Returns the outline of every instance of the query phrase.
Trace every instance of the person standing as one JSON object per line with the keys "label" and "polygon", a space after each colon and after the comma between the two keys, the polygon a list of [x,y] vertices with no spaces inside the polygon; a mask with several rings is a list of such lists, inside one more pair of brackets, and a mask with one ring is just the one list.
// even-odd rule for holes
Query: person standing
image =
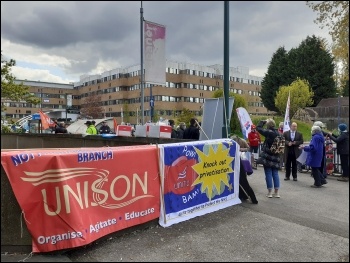
{"label": "person standing", "polygon": [[97,133],[96,127],[93,125],[91,121],[87,121],[84,123],[87,127],[86,133],[89,135],[96,135]]}
{"label": "person standing", "polygon": [[260,142],[261,142],[260,134],[256,131],[256,127],[254,124],[251,126],[251,130],[249,134],[248,135],[249,147],[250,145],[249,150],[252,154],[251,156],[252,156],[251,160],[252,168],[257,169],[257,166],[255,162],[255,159],[257,159],[257,156]]}
{"label": "person standing", "polygon": [[306,164],[311,167],[312,171],[312,175],[314,179],[314,184],[310,186],[314,188],[318,188],[322,187],[323,182],[322,184],[323,177],[320,171],[321,164],[323,160],[323,149],[325,141],[324,137],[322,133],[322,129],[318,126],[312,126],[311,131],[312,137],[309,145],[308,146],[300,145],[299,147],[300,149],[304,149],[305,152],[307,152]]}
{"label": "person standing", "polygon": [[285,165],[285,176],[284,180],[290,180],[290,176],[292,172],[293,181],[297,181],[297,163],[296,159],[298,158],[301,153],[301,149],[299,149],[299,146],[304,143],[303,139],[303,135],[299,132],[297,130],[297,123],[293,122],[290,127],[290,130],[283,133],[283,135],[285,139],[285,149],[284,153]]}
{"label": "person standing", "polygon": [[186,128],[186,124],[183,122],[182,121],[179,125],[178,129],[177,130],[177,135],[178,137],[176,138],[183,139],[184,132]]}
{"label": "person standing", "polygon": [[55,134],[64,134],[68,133],[67,128],[66,130],[64,122],[60,122],[59,124],[58,122],[58,125],[55,130]]}
{"label": "person standing", "polygon": [[[243,160],[240,157],[240,164],[239,181],[240,189],[239,194],[239,198],[242,200],[250,199],[253,204],[258,204],[258,201],[255,195],[254,191],[249,184],[247,177],[247,172],[244,168]],[[249,150],[249,146],[245,140],[235,135],[234,135],[230,137],[233,140],[240,146],[240,152],[246,152]]]}
{"label": "person standing", "polygon": [[[280,163],[279,154],[274,155],[269,153],[269,151],[263,149],[267,156],[267,163],[263,164],[266,184],[268,192],[266,196],[269,198],[275,197],[280,198],[279,190],[280,188],[280,181],[278,171],[280,167]],[[266,119],[268,120],[263,120],[258,123],[257,128],[258,132],[265,137],[264,147],[269,149],[272,145],[275,138],[279,135],[277,129],[275,129],[275,121],[272,119]],[[266,129],[262,127],[266,124]],[[274,188],[274,193],[272,192]]]}
{"label": "person standing", "polygon": [[96,127],[96,122],[97,121],[93,120],[91,122],[94,127],[95,127],[96,133],[97,135],[99,133]]}
{"label": "person standing", "polygon": [[[282,169],[285,164],[285,162],[284,153],[281,153],[280,156],[280,170],[284,170]],[[283,132],[284,122],[280,122],[279,125],[278,131],[280,135],[283,135]]]}
{"label": "person standing", "polygon": [[199,129],[197,123],[197,119],[193,118],[191,118],[190,122],[190,126],[186,128],[184,132],[183,139],[186,139],[199,140]]}
{"label": "person standing", "polygon": [[170,125],[172,129],[171,134],[171,138],[177,138],[177,130],[175,128],[175,121],[171,119],[170,121],[169,119],[169,125]]}
{"label": "person standing", "polygon": [[348,182],[349,180],[349,133],[347,130],[347,125],[344,123],[342,123],[338,125],[338,131],[340,132],[339,136],[337,136],[331,133],[327,135],[336,143],[337,153],[340,157],[340,161],[342,170],[342,173],[341,178],[336,179],[339,181]]}
{"label": "person standing", "polygon": [[106,121],[102,121],[102,125],[99,130],[99,134],[108,134],[112,131],[111,130]]}
{"label": "person standing", "polygon": [[[324,179],[325,181],[327,177],[326,166],[326,148],[324,144],[323,148],[322,153],[323,151],[323,157],[320,168],[319,168],[321,173],[323,181]],[[313,126],[317,126],[321,128],[321,132],[324,137],[327,136],[327,131],[326,133],[323,129],[327,126],[320,121],[315,121],[313,125]]]}

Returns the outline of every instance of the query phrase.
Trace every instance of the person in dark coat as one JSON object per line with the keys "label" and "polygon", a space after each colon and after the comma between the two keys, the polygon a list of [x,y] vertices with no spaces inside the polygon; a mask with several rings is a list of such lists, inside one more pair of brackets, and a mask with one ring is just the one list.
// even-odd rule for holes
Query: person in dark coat
{"label": "person in dark coat", "polygon": [[175,138],[179,137],[177,135],[177,130],[175,128],[175,121],[171,119],[170,121],[169,119],[169,125],[170,125],[172,129],[171,134],[171,138]]}
{"label": "person in dark coat", "polygon": [[195,118],[191,118],[190,122],[190,126],[186,128],[184,132],[183,139],[186,139],[199,140],[199,129],[197,124],[197,120]]}
{"label": "person in dark coat", "polygon": [[311,131],[312,137],[309,145],[308,146],[304,146],[304,145],[299,146],[300,149],[304,149],[305,152],[307,152],[306,164],[311,167],[314,180],[314,184],[310,187],[318,188],[322,187],[322,181],[323,177],[320,171],[321,164],[323,160],[323,149],[325,142],[325,141],[324,137],[322,133],[322,129],[318,126],[312,126]]}
{"label": "person in dark coat", "polygon": [[[240,163],[239,184],[240,186],[239,197],[241,200],[245,200],[250,199],[253,204],[258,204],[258,202],[253,189],[251,187],[248,181],[247,176],[247,172],[245,171],[242,159],[240,159]],[[240,147],[240,152],[245,152],[249,150],[249,146],[246,141],[239,137],[235,135],[230,138],[232,139],[236,142],[237,142]]]}
{"label": "person in dark coat", "polygon": [[178,129],[177,130],[177,138],[179,139],[183,139],[184,132],[186,128],[186,124],[183,122],[182,121],[179,125]]}
{"label": "person in dark coat", "polygon": [[64,122],[60,122],[56,128],[55,130],[55,134],[61,134],[68,133],[67,128],[66,130]]}
{"label": "person in dark coat", "polygon": [[338,125],[338,129],[340,133],[339,136],[337,136],[331,133],[327,135],[336,143],[337,153],[340,157],[340,161],[342,170],[342,174],[341,178],[336,179],[339,181],[349,182],[349,134],[347,130],[347,125],[344,123],[342,123]]}
{"label": "person in dark coat", "polygon": [[283,133],[283,135],[285,139],[285,150],[284,154],[285,154],[284,158],[285,162],[285,176],[284,180],[290,180],[290,176],[292,173],[293,181],[297,181],[297,163],[296,159],[298,158],[301,153],[301,151],[298,146],[304,143],[302,133],[298,132],[297,129],[297,124],[298,123],[294,122],[291,125],[290,130]]}
{"label": "person in dark coat", "polygon": [[111,130],[106,121],[102,121],[102,125],[99,130],[99,134],[108,134],[112,131]]}

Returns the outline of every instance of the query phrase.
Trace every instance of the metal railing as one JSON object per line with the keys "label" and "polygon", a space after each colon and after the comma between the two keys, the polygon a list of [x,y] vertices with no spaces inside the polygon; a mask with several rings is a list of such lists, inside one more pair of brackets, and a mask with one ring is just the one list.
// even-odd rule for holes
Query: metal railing
{"label": "metal railing", "polygon": [[[333,160],[334,170],[332,174],[341,174],[342,172],[341,164],[340,162],[340,158],[337,152],[336,144],[333,143]],[[258,154],[260,155],[262,145],[264,144],[262,143],[260,144],[259,145]],[[303,143],[306,144],[307,146],[307,143]],[[311,172],[311,169],[310,170]]]}

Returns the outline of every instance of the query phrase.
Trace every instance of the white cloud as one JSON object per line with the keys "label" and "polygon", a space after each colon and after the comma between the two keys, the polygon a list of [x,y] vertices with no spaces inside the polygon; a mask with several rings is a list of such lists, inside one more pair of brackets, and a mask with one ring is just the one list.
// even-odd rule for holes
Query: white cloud
{"label": "white cloud", "polygon": [[[28,1],[24,2],[5,1],[1,2],[1,36],[2,54],[17,61],[16,73],[30,80],[50,81],[54,79],[79,81],[79,76],[89,74],[94,75],[120,67],[127,67],[140,63],[140,2],[126,1],[71,1],[66,3],[55,1]],[[319,36],[327,39],[331,43],[327,30],[321,29],[314,22],[317,14],[302,1],[230,1],[230,67],[242,66],[248,67],[251,75],[264,77],[273,53],[283,45],[287,51],[298,46],[308,36]],[[144,19],[166,26],[166,58],[175,61],[206,65],[223,64],[223,54],[224,6],[223,2],[207,1],[143,1]]]}
{"label": "white cloud", "polygon": [[38,81],[49,82],[58,83],[62,83],[66,84],[70,82],[75,82],[76,80],[69,79],[65,79],[60,76],[55,75],[51,74],[49,70],[36,69],[14,66],[11,71],[14,77],[15,76],[17,80],[25,80]]}

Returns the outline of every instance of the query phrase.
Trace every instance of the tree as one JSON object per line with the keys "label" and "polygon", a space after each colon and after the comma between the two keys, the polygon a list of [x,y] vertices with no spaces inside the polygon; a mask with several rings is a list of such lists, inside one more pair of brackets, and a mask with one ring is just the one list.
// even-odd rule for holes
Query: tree
{"label": "tree", "polygon": [[318,18],[314,21],[316,24],[320,24],[320,28],[328,27],[333,42],[332,47],[332,51],[336,61],[342,63],[341,78],[341,83],[346,84],[345,80],[349,80],[349,1],[306,1],[307,5],[313,9],[311,10],[318,12]]}
{"label": "tree", "polygon": [[268,110],[273,111],[279,111],[275,106],[274,100],[277,92],[280,86],[285,85],[289,85],[292,81],[288,64],[288,54],[284,47],[280,47],[273,55],[270,62],[267,72],[262,80],[261,99],[264,105]]}
{"label": "tree", "polygon": [[184,122],[188,127],[190,123],[190,119],[195,117],[194,113],[192,113],[189,109],[185,108],[183,108],[180,115],[179,116],[177,120],[179,122]]}
{"label": "tree", "polygon": [[311,106],[315,106],[324,98],[332,98],[336,96],[336,90],[335,83],[333,78],[335,65],[331,54],[326,48],[325,41],[314,36],[308,37],[296,48],[293,48],[287,53],[284,48],[280,48],[274,53],[266,74],[262,81],[261,97],[262,101],[267,109],[280,113],[278,108],[275,105],[275,100],[276,94],[280,87],[289,85],[298,78],[307,80],[314,93],[314,104]]}
{"label": "tree", "polygon": [[87,117],[95,119],[98,118],[102,118],[104,114],[104,111],[101,105],[101,97],[97,95],[93,94],[85,98],[82,105],[81,104],[81,109],[80,111],[81,115]]}
{"label": "tree", "polygon": [[[28,103],[36,104],[40,104],[41,100],[33,95],[29,91],[29,87],[23,85],[23,83],[17,84],[15,82],[16,78],[11,74],[11,68],[16,64],[15,60],[11,59],[8,62],[3,56],[1,52],[1,98],[7,100],[20,102],[18,101],[25,101]],[[0,106],[2,111],[6,110],[6,107],[3,105]]]}
{"label": "tree", "polygon": [[123,106],[123,117],[126,117],[124,118],[123,118],[125,123],[130,123],[130,115],[129,108],[127,103],[124,103]]}
{"label": "tree", "polygon": [[[238,116],[236,112],[236,109],[240,107],[247,108],[247,104],[244,98],[238,94],[232,93],[234,92],[229,92],[229,97],[233,97],[234,99],[233,109],[232,110],[230,122],[230,127],[231,133],[238,134],[242,133],[241,132],[241,127],[240,122]],[[215,98],[219,98],[223,97],[223,89],[221,88],[215,91],[214,92],[213,97]]]}
{"label": "tree", "polygon": [[314,93],[314,97],[313,98],[314,102],[312,106],[316,106],[323,99],[336,97],[336,86],[333,78],[335,71],[335,66],[332,55],[327,49],[324,40],[321,39],[313,35],[314,36],[309,36],[304,40],[301,43],[296,50],[296,54],[295,57],[289,59],[290,63],[294,65],[293,72],[294,70],[293,76],[298,78],[307,80]]}
{"label": "tree", "polygon": [[275,100],[275,105],[283,115],[285,113],[288,97],[290,92],[290,106],[289,115],[292,116],[297,112],[299,108],[305,108],[305,107],[313,104],[313,92],[310,87],[306,80],[302,80],[298,78],[297,80],[296,80],[288,86],[282,86],[277,93]]}

